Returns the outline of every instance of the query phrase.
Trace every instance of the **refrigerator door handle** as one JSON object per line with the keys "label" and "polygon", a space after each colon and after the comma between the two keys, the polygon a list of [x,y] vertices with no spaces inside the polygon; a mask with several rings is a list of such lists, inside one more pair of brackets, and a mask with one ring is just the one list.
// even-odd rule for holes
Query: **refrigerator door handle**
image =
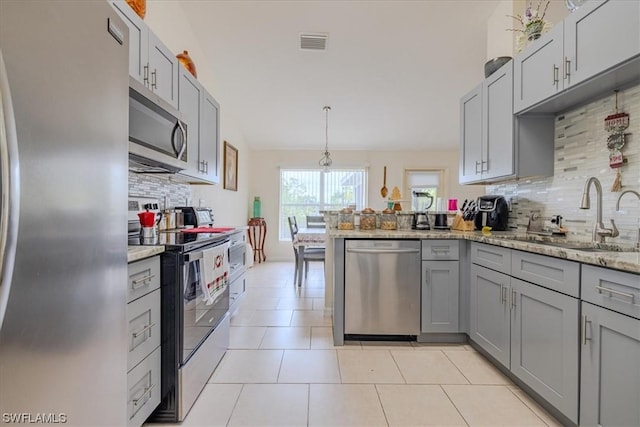
{"label": "refrigerator door handle", "polygon": [[3,57],[0,50],[0,182],[2,190],[0,206],[0,329],[1,329],[7,306],[13,273],[17,240],[19,211],[20,198],[18,149],[15,120],[9,85]]}

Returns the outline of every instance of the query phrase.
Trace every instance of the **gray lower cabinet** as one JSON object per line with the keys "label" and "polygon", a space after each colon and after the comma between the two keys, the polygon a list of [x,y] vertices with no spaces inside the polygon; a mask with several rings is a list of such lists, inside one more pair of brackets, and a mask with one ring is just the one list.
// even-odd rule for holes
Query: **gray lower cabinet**
{"label": "gray lower cabinet", "polygon": [[581,360],[580,425],[623,426],[640,426],[640,320],[582,301],[583,330]]}
{"label": "gray lower cabinet", "polygon": [[160,313],[161,308],[160,283],[160,256],[155,256],[128,264],[128,302],[127,306],[128,330],[127,385],[128,389],[127,412],[127,426],[132,427],[137,427],[143,424],[148,417],[160,403],[161,385],[161,336]]}
{"label": "gray lower cabinet", "polygon": [[[576,266],[571,262],[492,246],[473,243],[472,248],[472,264],[470,270],[470,338],[489,354],[574,423],[578,423],[578,408],[579,340],[577,332],[579,328],[579,299],[511,276],[525,272],[545,284],[554,284],[556,276],[574,276],[566,273]],[[511,275],[491,269],[477,263],[504,267]],[[572,289],[578,282],[570,282],[564,287]]]}
{"label": "gray lower cabinet", "polygon": [[459,332],[459,261],[422,261],[421,311],[421,332]]}
{"label": "gray lower cabinet", "polygon": [[578,423],[578,406],[579,345],[578,340],[579,300],[575,298],[511,277],[511,288],[509,298],[511,314],[510,370],[519,378],[572,421]]}
{"label": "gray lower cabinet", "polygon": [[479,345],[501,364],[509,369],[510,363],[510,311],[507,302],[507,293],[511,278],[507,275],[472,263],[470,277],[470,338]]}

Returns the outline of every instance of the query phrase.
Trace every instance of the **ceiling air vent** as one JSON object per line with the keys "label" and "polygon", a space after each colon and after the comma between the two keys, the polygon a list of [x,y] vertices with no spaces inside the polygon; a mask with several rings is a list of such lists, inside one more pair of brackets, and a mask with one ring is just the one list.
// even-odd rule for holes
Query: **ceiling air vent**
{"label": "ceiling air vent", "polygon": [[326,46],[328,37],[328,34],[300,34],[300,49],[305,50],[326,50]]}

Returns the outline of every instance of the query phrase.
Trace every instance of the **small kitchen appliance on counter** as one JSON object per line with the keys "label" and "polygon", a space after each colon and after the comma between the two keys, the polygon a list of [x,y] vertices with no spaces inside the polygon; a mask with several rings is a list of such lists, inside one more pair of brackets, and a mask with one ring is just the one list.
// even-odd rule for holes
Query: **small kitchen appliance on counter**
{"label": "small kitchen appliance on counter", "polygon": [[487,195],[478,197],[477,206],[477,213],[475,217],[475,229],[480,230],[485,226],[491,227],[495,231],[505,231],[508,227],[508,205],[504,197],[499,195]]}
{"label": "small kitchen appliance on counter", "polygon": [[214,221],[214,217],[211,208],[201,207],[185,206],[187,207],[176,207],[176,209],[182,211],[183,215],[184,226],[203,227],[209,227],[213,226]]}
{"label": "small kitchen appliance on counter", "polygon": [[413,214],[413,215],[411,228],[415,230],[430,230],[430,223],[428,215],[426,212],[417,212]]}

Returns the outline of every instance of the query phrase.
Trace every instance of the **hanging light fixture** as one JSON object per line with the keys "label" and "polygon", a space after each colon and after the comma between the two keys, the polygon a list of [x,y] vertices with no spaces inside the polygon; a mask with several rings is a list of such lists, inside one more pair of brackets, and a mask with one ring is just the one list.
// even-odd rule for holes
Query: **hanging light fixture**
{"label": "hanging light fixture", "polygon": [[330,166],[332,165],[332,160],[329,153],[328,148],[328,115],[331,108],[330,106],[326,106],[322,108],[325,112],[326,117],[325,132],[325,149],[322,157],[319,161],[319,165],[323,168],[324,171],[328,171]]}

